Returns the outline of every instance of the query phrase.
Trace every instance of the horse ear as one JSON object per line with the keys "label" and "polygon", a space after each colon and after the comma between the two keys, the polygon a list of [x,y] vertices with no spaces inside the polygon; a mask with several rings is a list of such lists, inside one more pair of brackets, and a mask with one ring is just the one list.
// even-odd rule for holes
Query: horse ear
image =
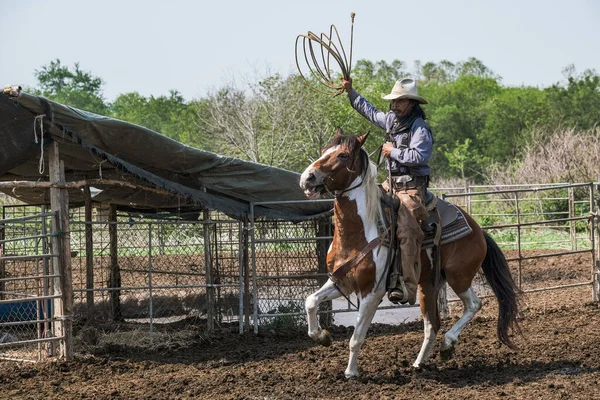
{"label": "horse ear", "polygon": [[335,136],[338,137],[343,135],[344,133],[341,127],[339,127],[336,129],[336,133]]}
{"label": "horse ear", "polygon": [[358,137],[357,139],[359,142],[362,148],[364,145],[369,135],[369,132],[367,132],[367,133],[363,135]]}

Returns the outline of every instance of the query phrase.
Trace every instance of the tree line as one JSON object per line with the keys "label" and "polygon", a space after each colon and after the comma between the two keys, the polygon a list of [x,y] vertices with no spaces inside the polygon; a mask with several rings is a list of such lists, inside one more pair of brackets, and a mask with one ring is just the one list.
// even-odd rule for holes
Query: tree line
{"label": "tree line", "polygon": [[[600,76],[594,69],[578,73],[572,65],[564,69],[565,80],[544,88],[528,86],[512,87],[503,85],[500,77],[475,57],[462,62],[417,63],[409,70],[404,62],[396,59],[392,62],[359,60],[352,71],[355,89],[380,110],[387,111],[390,103],[381,99],[381,93],[388,93],[396,80],[409,74],[419,79],[419,92],[430,102],[424,108],[434,135],[434,152],[431,162],[434,180],[458,178],[479,182],[488,182],[493,179],[509,180],[518,176],[520,165],[537,165],[531,156],[559,146],[566,132],[584,143],[598,143],[600,115]],[[202,97],[187,102],[175,88],[168,95],[145,97],[136,92],[122,93],[111,103],[103,97],[103,80],[75,64],[71,67],[63,65],[58,58],[36,71],[37,86],[29,91],[60,103],[140,125],[196,148],[299,172],[318,156],[333,134],[335,127],[341,127],[347,132],[356,134],[372,132],[366,148],[373,153],[386,136],[352,109],[345,94],[335,97],[312,90],[300,76],[295,74],[285,77],[275,74],[240,85],[228,83]],[[578,179],[595,180],[598,176],[577,176]],[[550,176],[545,179],[560,181],[564,176]],[[572,147],[586,152],[586,145]],[[581,154],[573,154],[566,157],[581,158]],[[497,171],[507,171],[505,177]],[[598,161],[597,154],[590,162]]]}

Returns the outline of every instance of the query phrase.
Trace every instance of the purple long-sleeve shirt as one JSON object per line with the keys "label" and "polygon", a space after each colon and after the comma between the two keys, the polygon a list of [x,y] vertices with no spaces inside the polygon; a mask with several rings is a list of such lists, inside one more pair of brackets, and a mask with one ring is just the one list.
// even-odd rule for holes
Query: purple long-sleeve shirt
{"label": "purple long-sleeve shirt", "polygon": [[[395,142],[395,146],[390,155],[391,159],[397,161],[400,165],[408,168],[411,174],[419,176],[424,176],[430,174],[429,160],[431,156],[433,148],[433,139],[430,128],[422,118],[417,118],[412,125],[409,134],[409,140],[408,147],[403,149],[399,148],[402,140],[402,134],[396,134],[392,135]],[[389,133],[397,117],[395,113],[391,111],[387,113],[381,112],[368,102],[365,98],[358,94],[355,90],[351,90],[348,94],[352,107],[367,119],[377,126]]]}

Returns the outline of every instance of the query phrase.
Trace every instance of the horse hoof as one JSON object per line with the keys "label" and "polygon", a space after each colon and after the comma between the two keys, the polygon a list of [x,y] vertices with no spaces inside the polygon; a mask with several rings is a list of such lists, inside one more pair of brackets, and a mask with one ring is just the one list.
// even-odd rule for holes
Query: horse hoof
{"label": "horse hoof", "polygon": [[360,375],[357,373],[345,373],[344,375],[347,380],[351,380],[358,381],[360,380]]}
{"label": "horse hoof", "polygon": [[454,346],[450,346],[450,347],[440,350],[440,355],[442,360],[445,361],[449,360],[452,358],[453,358],[455,352],[455,348]]}
{"label": "horse hoof", "polygon": [[323,330],[319,337],[318,341],[317,341],[319,345],[326,347],[329,347],[332,343],[331,335],[330,334],[327,330]]}

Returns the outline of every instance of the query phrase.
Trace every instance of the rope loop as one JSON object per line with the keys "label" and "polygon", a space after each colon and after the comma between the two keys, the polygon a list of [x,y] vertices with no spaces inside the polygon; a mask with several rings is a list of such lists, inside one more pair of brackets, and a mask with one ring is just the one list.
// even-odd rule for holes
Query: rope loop
{"label": "rope loop", "polygon": [[[347,57],[338,31],[334,24],[330,26],[329,35],[322,33],[319,36],[310,31],[305,35],[301,34],[297,36],[295,46],[295,55],[296,65],[300,75],[308,85],[319,92],[331,95],[333,90],[333,97],[337,96],[343,93],[344,89],[341,84],[333,79],[331,65],[331,58],[333,58],[339,67],[343,78],[349,80],[351,71],[352,61],[353,31],[355,13],[351,13],[351,34],[349,60]],[[299,50],[302,50],[303,59],[309,72],[306,76],[302,71],[300,64]],[[326,90],[320,88],[324,86]],[[316,54],[320,54],[319,58]]]}

